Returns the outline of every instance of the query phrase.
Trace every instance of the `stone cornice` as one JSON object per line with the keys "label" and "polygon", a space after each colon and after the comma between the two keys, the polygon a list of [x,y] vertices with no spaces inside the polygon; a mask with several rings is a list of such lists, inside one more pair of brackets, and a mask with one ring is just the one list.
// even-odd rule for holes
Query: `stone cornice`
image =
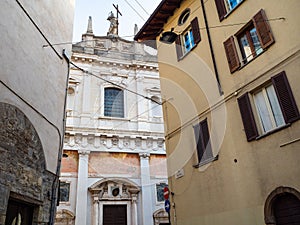
{"label": "stone cornice", "polygon": [[77,62],[90,64],[93,63],[98,63],[93,65],[93,66],[97,66],[97,64],[100,66],[116,67],[120,69],[130,69],[135,68],[139,70],[156,71],[156,73],[159,69],[158,67],[158,63],[130,60],[120,60],[116,59],[116,60],[110,58],[100,59],[100,57],[94,55],[86,54],[73,54],[72,58],[71,59],[74,63],[78,63]]}
{"label": "stone cornice", "polygon": [[[140,136],[136,136],[132,135],[130,136],[110,134],[106,135],[92,134],[83,134],[77,133],[75,134],[68,134],[65,136],[64,149],[67,150],[77,150],[100,151],[118,152],[137,153],[142,153],[146,152],[154,154],[165,154],[165,146],[163,137]],[[84,151],[82,152],[88,152]]]}

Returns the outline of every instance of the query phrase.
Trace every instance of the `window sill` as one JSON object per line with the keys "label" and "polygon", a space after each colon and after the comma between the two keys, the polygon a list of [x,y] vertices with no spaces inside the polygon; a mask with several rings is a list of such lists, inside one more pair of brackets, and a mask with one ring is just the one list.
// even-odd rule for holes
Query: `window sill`
{"label": "window sill", "polygon": [[180,57],[178,61],[180,61],[184,59],[187,55],[190,55],[188,54],[194,50],[192,49],[196,49],[194,48],[199,44],[195,44],[192,48],[181,57]]}
{"label": "window sill", "polygon": [[246,66],[255,60],[265,52],[267,50],[264,49],[263,51],[254,57],[250,60],[244,63],[242,63],[242,65],[237,69],[238,71],[241,70]]}
{"label": "window sill", "polygon": [[195,165],[193,165],[194,168],[198,168],[202,166],[212,162],[218,160],[218,154],[217,156],[210,158],[206,160]]}
{"label": "window sill", "polygon": [[287,123],[289,124],[286,124],[282,126],[276,128],[272,130],[267,132],[267,133],[262,134],[255,139],[255,140],[259,140],[263,138],[279,131],[291,126],[291,123]]}
{"label": "window sill", "polygon": [[102,119],[107,120],[115,120],[126,121],[130,121],[130,120],[125,118],[119,117],[113,117],[105,116],[101,116],[97,118],[100,120]]}
{"label": "window sill", "polygon": [[61,201],[60,200],[59,205],[70,206],[70,202],[65,202]]}

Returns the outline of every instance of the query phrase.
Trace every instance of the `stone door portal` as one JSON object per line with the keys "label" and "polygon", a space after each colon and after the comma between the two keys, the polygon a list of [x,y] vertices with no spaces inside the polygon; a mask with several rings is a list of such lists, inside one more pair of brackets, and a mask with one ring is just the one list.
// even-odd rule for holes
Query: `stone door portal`
{"label": "stone door portal", "polygon": [[33,206],[28,205],[23,203],[12,200],[9,200],[7,208],[6,215],[5,225],[30,225],[32,224],[33,212]]}
{"label": "stone door portal", "polygon": [[127,205],[103,205],[103,225],[127,225]]}

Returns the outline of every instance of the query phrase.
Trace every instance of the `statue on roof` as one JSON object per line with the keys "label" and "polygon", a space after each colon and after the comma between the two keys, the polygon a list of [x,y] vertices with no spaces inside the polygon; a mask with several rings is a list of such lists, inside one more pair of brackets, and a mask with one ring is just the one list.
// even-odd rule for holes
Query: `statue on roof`
{"label": "statue on roof", "polygon": [[114,5],[113,3],[113,5],[116,10],[116,12],[117,16],[114,15],[112,11],[109,14],[107,20],[111,21],[110,22],[110,26],[109,29],[107,33],[108,36],[118,36],[118,24],[119,26],[118,16],[120,15],[122,16],[121,12],[119,10],[118,5]]}
{"label": "statue on roof", "polygon": [[113,12],[111,11],[108,16],[107,20],[110,21],[110,25],[109,29],[107,33],[108,37],[110,35],[118,35],[118,18],[114,16]]}

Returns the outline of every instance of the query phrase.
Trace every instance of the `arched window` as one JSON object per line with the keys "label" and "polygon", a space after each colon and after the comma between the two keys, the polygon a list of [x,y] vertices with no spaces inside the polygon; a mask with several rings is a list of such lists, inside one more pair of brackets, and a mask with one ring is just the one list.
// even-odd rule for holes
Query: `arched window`
{"label": "arched window", "polygon": [[274,225],[295,224],[300,224],[300,193],[296,190],[292,188],[288,187],[278,187],[269,195],[266,201],[264,210],[265,212],[265,223],[268,225]]}
{"label": "arched window", "polygon": [[104,116],[115,117],[124,117],[124,97],[123,90],[117,88],[113,88],[109,87],[111,88],[105,88],[104,95]]}

